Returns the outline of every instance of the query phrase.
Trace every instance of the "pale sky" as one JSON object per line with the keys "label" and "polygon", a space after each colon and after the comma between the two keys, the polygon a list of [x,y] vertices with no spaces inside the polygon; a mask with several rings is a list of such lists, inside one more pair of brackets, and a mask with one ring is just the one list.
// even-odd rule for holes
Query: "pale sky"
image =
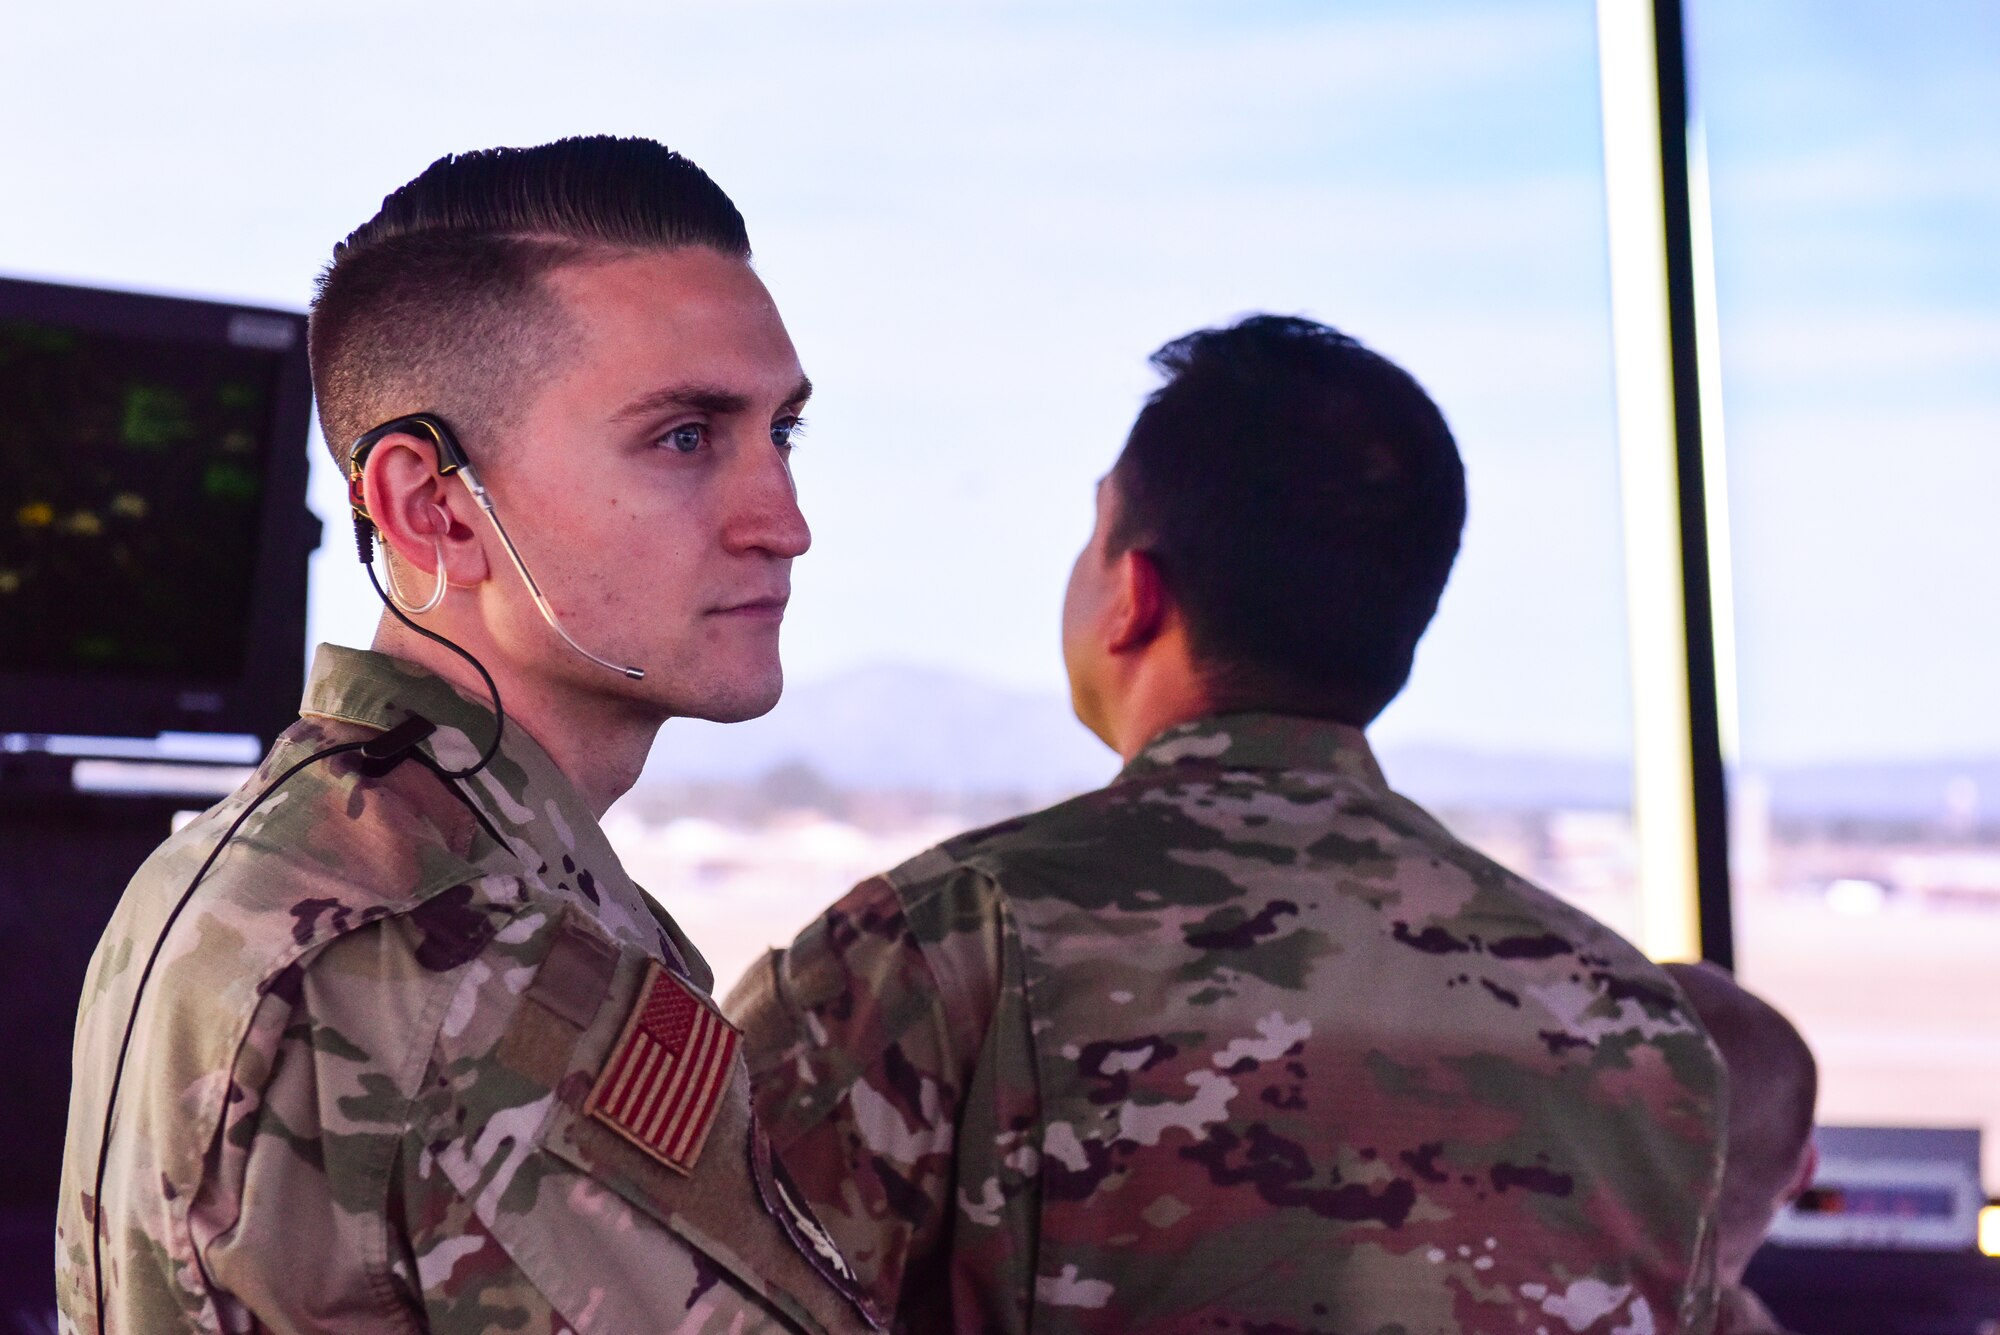
{"label": "pale sky", "polygon": [[[699,161],[733,196],[819,394],[796,464],[816,546],[799,564],[785,652],[795,682],[878,661],[917,661],[1016,686],[1059,690],[1055,626],[1063,576],[1088,527],[1090,491],[1149,385],[1145,354],[1168,337],[1257,308],[1305,313],[1341,326],[1405,364],[1441,401],[1471,473],[1472,516],[1464,555],[1409,692],[1377,729],[1383,739],[1614,756],[1630,749],[1591,4],[683,3],[259,5],[193,0],[177,7],[77,2],[9,14],[0,72],[0,272],[302,306],[330,245],[441,152],[600,131],[653,135]],[[1983,699],[2000,641],[1987,590],[2000,548],[1989,508],[2000,487],[2000,147],[2000,22],[1973,0],[1909,10],[1875,0],[1840,10],[1786,3],[1698,9],[1714,159],[1746,752],[1760,759],[2000,751],[2000,714]],[[374,608],[339,534],[340,487],[316,451],[314,505],[333,521],[312,582],[315,636],[365,643]]]}
{"label": "pale sky", "polygon": [[1823,4],[1763,0],[1754,5],[1699,3],[1694,14],[1715,181],[1716,252],[1736,557],[1745,753],[1752,756],[1972,755],[2000,750],[2000,713],[1990,697],[2000,657],[2000,526],[1992,518],[2000,486],[2000,118],[2000,10],[1982,0]]}

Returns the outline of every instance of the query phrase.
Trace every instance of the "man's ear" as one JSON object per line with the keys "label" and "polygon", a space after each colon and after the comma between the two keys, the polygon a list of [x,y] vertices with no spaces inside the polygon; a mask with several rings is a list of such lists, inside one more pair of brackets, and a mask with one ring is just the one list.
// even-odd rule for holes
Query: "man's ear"
{"label": "man's ear", "polygon": [[1113,560],[1112,582],[1114,591],[1106,648],[1113,653],[1127,653],[1143,650],[1157,640],[1166,627],[1172,608],[1171,599],[1156,562],[1149,554],[1137,549],[1128,549]]}
{"label": "man's ear", "polygon": [[446,566],[442,574],[452,585],[470,586],[487,580],[491,570],[480,529],[473,522],[477,509],[464,485],[438,473],[435,444],[419,435],[398,433],[379,440],[370,453],[363,470],[363,500],[381,539],[405,566],[437,577],[440,550]]}

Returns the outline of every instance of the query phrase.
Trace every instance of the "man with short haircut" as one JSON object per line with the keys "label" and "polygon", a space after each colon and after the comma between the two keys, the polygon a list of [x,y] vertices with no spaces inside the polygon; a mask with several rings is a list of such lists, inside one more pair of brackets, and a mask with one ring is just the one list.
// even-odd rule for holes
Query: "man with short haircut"
{"label": "man with short haircut", "polygon": [[695,947],[622,870],[597,822],[638,774],[659,725],[673,715],[737,721],[767,712],[781,691],[778,639],[792,562],[810,542],[790,478],[789,448],[809,388],[729,198],[693,164],[650,141],[597,138],[439,159],[336,248],[311,313],[311,358],[324,433],[350,478],[362,559],[383,544],[393,605],[368,652],[320,646],[296,723],[244,788],[167,841],[133,879],[93,959],[79,1018],[58,1234],[58,1288],[65,1319],[78,1331],[838,1331],[864,1328],[841,1262],[772,1161],[752,1118],[738,1035],[710,1000],[711,976]]}
{"label": "man with short haircut", "polygon": [[1745,1273],[1780,1210],[1811,1186],[1819,1162],[1812,1139],[1818,1080],[1817,1062],[1803,1036],[1783,1014],[1737,983],[1727,971],[1708,963],[1666,965],[1721,1053],[1729,1074],[1727,1153],[1717,1217],[1717,1271],[1722,1286],[1717,1335],[1785,1335],[1784,1328],[1744,1282]]}
{"label": "man with short haircut", "polygon": [[1106,789],[955,839],[858,888],[750,974],[732,996],[772,1140],[866,1283],[909,1331],[1651,1334],[1710,1330],[1721,1079],[1718,1058],[1665,976],[1609,930],[1474,852],[1386,785],[1361,730],[1399,692],[1454,561],[1466,508],[1461,463],[1442,415],[1410,376],[1346,336],[1302,319],[1261,316],[1171,342],[1153,360],[1168,379],[1140,411],[1117,464],[1098,486],[1096,528],[1074,567],[1063,615],[1063,646],[1078,716],[1128,762]]}

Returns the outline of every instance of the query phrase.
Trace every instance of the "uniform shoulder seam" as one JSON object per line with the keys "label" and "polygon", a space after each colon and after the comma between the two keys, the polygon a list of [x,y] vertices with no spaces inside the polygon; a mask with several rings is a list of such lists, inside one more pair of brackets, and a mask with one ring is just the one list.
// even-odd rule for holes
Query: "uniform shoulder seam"
{"label": "uniform shoulder seam", "polygon": [[950,837],[881,875],[901,892],[928,879],[942,879],[957,870],[973,871],[1004,890],[996,862],[1008,852],[1008,842],[1024,835],[1030,844],[1035,827],[1048,824],[1069,813],[1070,808],[1100,797],[1111,789],[1102,787],[1033,812],[1011,817]]}

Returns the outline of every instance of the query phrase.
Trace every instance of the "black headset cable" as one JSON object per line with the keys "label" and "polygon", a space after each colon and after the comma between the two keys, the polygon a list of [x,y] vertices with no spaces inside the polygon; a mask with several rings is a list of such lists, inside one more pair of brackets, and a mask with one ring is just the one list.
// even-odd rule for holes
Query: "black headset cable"
{"label": "black headset cable", "polygon": [[390,598],[377,577],[373,563],[364,561],[364,571],[384,605],[401,624],[414,633],[438,644],[457,655],[475,669],[481,678],[493,703],[495,726],[493,736],[474,764],[461,770],[446,770],[433,764],[429,765],[440,777],[457,780],[470,778],[486,768],[498,751],[504,730],[505,717],[499,691],[489,672],[473,654],[449,639],[416,623]]}

